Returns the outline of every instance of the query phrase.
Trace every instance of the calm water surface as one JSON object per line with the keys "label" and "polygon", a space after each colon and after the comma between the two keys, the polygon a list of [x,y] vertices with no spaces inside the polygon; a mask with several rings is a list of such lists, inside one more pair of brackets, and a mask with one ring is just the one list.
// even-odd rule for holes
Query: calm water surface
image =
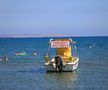
{"label": "calm water surface", "polygon": [[[79,66],[77,70],[73,72],[53,73],[46,73],[45,69],[44,64],[43,56],[46,54],[48,46],[48,42],[50,38],[18,38],[1,38],[0,41],[0,58],[3,58],[4,56],[8,56],[9,60],[6,62],[4,62],[0,61],[0,90],[108,90],[108,37],[77,37],[73,38],[77,43],[77,48],[78,54],[80,58]],[[15,52],[25,52],[28,54],[25,56],[14,56]],[[32,53],[35,52],[37,53],[37,56],[33,56]],[[51,54],[55,53],[52,50]]]}

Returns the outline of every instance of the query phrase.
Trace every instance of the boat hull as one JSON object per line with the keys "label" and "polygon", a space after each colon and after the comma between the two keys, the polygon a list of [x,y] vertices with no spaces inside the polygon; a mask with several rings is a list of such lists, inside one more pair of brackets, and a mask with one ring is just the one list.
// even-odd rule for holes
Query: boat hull
{"label": "boat hull", "polygon": [[[78,57],[77,61],[76,61],[72,63],[67,63],[64,65],[63,66],[62,71],[65,72],[71,72],[77,69],[78,65],[79,58]],[[46,63],[45,62],[45,67],[48,73],[49,72],[55,72],[56,70],[53,64],[51,62],[50,64]]]}

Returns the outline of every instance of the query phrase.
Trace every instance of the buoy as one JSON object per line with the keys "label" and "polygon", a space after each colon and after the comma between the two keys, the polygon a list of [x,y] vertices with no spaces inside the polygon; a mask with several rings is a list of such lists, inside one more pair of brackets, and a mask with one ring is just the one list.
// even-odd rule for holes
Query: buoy
{"label": "buoy", "polygon": [[90,45],[89,48],[92,48]]}

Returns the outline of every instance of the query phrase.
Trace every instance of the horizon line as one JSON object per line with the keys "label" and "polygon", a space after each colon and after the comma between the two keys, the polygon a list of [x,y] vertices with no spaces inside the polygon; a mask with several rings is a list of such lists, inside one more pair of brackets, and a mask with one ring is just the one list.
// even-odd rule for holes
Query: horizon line
{"label": "horizon line", "polygon": [[47,37],[108,37],[107,35],[79,35],[81,36],[76,35],[72,35],[58,34],[11,34],[13,35],[2,34],[1,36],[0,34],[0,38],[39,38],[44,37],[42,38]]}

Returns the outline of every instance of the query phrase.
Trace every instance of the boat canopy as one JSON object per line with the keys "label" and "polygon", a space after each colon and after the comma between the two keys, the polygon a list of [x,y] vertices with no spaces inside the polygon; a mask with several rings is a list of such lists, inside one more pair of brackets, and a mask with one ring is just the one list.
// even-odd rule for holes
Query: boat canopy
{"label": "boat canopy", "polygon": [[62,57],[63,61],[66,60],[67,60],[71,57],[72,59],[72,54],[71,49],[72,51],[71,46],[72,42],[73,44],[73,40],[69,38],[67,39],[54,39],[56,40],[51,39],[50,42],[51,48],[56,48],[56,53],[57,57],[58,55]]}

